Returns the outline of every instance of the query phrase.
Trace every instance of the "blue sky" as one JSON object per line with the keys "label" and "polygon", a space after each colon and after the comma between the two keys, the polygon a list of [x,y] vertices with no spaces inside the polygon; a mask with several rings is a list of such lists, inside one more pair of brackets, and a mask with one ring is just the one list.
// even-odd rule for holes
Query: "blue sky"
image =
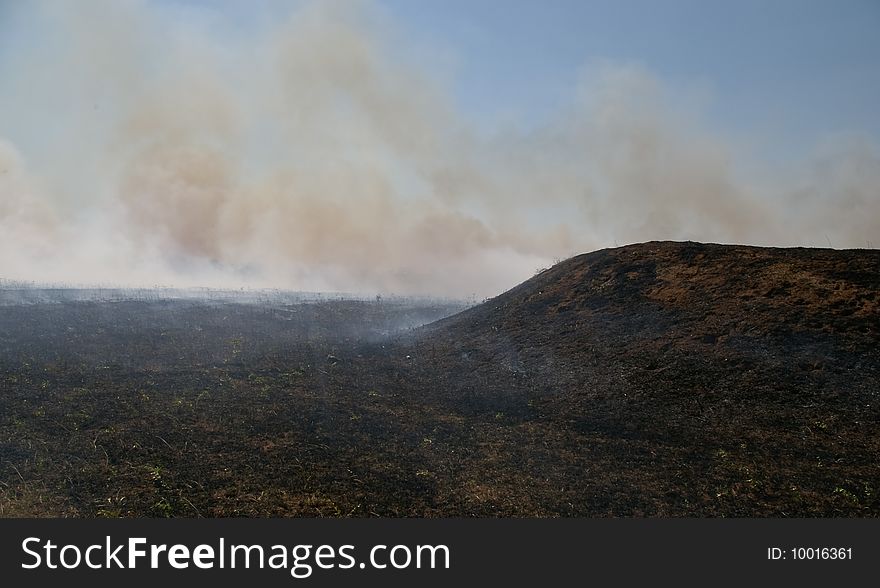
{"label": "blue sky", "polygon": [[[706,124],[728,135],[750,137],[781,159],[802,157],[825,138],[838,133],[865,133],[876,139],[880,134],[880,33],[880,1],[870,0],[374,0],[405,44],[403,52],[417,51],[447,65],[454,95],[462,112],[485,125],[513,120],[525,127],[539,125],[570,100],[580,75],[598,60],[640,66],[659,78],[670,91],[701,95]],[[292,2],[209,2],[205,0],[159,0],[172,4],[192,5],[214,11],[221,22],[245,28],[263,18],[278,16],[289,10]]]}
{"label": "blue sky", "polygon": [[581,69],[598,59],[642,65],[671,87],[698,87],[707,93],[708,121],[729,132],[757,132],[779,147],[797,150],[829,133],[865,132],[877,137],[880,132],[880,2],[873,0],[818,1],[814,0],[747,0],[727,1],[687,0],[558,0],[542,1],[449,0],[439,1],[383,0],[383,4],[406,32],[457,55],[455,87],[463,109],[489,118],[500,109],[513,109],[529,120],[540,119],[565,103]]}
{"label": "blue sky", "polygon": [[[572,99],[579,77],[598,61],[639,66],[658,78],[673,95],[700,96],[701,122],[730,139],[746,138],[746,143],[764,146],[765,154],[788,160],[803,158],[827,137],[842,133],[865,133],[877,142],[880,134],[880,0],[364,0],[366,7],[378,7],[394,30],[401,54],[423,57],[449,85],[460,111],[474,122],[490,128],[496,123],[539,126]],[[252,28],[285,17],[298,0],[146,0],[150,4],[194,10],[194,18],[246,39]],[[16,33],[25,39],[36,33],[25,26],[5,28],[0,48],[13,47]],[[8,19],[17,5],[0,3],[0,19]]]}

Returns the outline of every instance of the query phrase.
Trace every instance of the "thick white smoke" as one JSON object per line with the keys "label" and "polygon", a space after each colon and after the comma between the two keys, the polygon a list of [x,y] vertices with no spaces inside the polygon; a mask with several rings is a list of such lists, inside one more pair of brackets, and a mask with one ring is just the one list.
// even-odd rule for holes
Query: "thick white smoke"
{"label": "thick white smoke", "polygon": [[543,127],[526,132],[502,129],[490,135],[473,128],[454,107],[450,91],[429,68],[412,61],[371,5],[360,1],[303,3],[279,22],[236,32],[198,12],[185,13],[140,0],[86,0],[79,2],[31,2],[0,8],[0,181],[0,277],[82,283],[276,286],[281,288],[489,296],[515,284],[554,259],[605,246],[652,239],[682,239],[779,245],[866,246],[880,242],[880,152],[866,139],[842,138],[818,150],[816,159],[765,182],[744,175],[755,163],[737,161],[732,150],[674,105],[660,80],[636,66],[589,66],[568,107]]}

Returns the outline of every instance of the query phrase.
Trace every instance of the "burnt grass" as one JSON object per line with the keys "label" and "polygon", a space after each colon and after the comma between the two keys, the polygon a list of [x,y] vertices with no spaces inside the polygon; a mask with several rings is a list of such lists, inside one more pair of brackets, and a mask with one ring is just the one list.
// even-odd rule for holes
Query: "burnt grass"
{"label": "burnt grass", "polygon": [[468,309],[436,303],[337,300],[285,305],[160,301],[81,302],[0,306],[0,516],[327,516],[331,517],[402,516],[816,516],[872,517],[880,514],[880,252],[865,250],[780,249],[656,242],[595,252],[565,260],[506,293]]}

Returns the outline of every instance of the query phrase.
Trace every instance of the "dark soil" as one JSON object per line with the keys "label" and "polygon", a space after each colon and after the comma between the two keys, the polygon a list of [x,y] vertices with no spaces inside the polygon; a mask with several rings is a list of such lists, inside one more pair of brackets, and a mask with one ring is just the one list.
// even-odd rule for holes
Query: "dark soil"
{"label": "dark soil", "polygon": [[582,255],[563,262],[492,300],[416,330],[407,327],[455,312],[454,306],[424,303],[332,301],[290,305],[138,301],[0,306],[0,516],[878,516],[880,507],[880,251],[757,248],[686,243],[648,243]]}

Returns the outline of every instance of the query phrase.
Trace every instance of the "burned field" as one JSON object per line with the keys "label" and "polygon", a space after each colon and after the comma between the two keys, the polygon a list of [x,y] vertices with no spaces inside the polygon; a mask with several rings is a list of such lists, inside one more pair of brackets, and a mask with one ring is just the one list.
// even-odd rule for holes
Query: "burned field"
{"label": "burned field", "polygon": [[78,301],[0,305],[0,516],[878,516],[880,505],[880,256],[879,252],[759,248],[676,243],[648,243],[579,256],[563,262],[498,297],[468,309],[437,302],[329,300],[294,303],[179,300]]}

